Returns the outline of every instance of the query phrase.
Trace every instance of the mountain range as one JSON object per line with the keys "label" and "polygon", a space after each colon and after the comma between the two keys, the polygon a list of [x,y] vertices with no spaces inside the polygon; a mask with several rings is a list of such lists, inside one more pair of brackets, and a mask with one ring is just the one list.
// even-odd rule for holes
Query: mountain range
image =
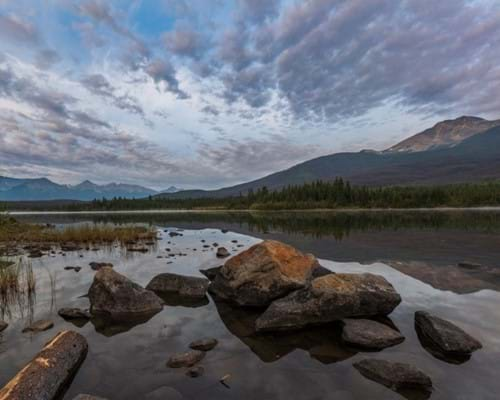
{"label": "mountain range", "polygon": [[141,186],[116,183],[112,183],[104,185],[99,185],[89,181],[88,180],[76,185],[62,185],[45,178],[29,179],[20,179],[0,176],[0,200],[5,201],[32,201],[55,200],[72,200],[89,201],[94,199],[119,197],[126,198],[143,198],[152,195],[156,195],[160,193],[174,193],[180,189],[172,186],[165,190],[160,192]]}
{"label": "mountain range", "polygon": [[478,117],[464,116],[456,119],[443,121],[424,131],[416,134],[383,151],[365,150],[358,152],[344,152],[319,157],[296,165],[292,167],[249,182],[216,190],[182,190],[172,186],[160,192],[145,187],[132,185],[111,183],[106,185],[98,185],[88,181],[75,185],[60,185],[45,178],[33,179],[23,179],[0,177],[0,200],[9,201],[74,200],[86,201],[104,197],[141,198],[152,196],[171,198],[189,198],[237,196],[265,186],[270,190],[276,190],[288,185],[296,185],[315,180],[332,180],[339,177],[349,180],[352,184],[378,186],[393,185],[427,185],[472,182],[500,179],[500,120],[489,121]]}
{"label": "mountain range", "polygon": [[276,190],[288,185],[296,185],[315,180],[332,180],[339,177],[349,180],[352,184],[373,186],[384,185],[428,185],[473,182],[500,179],[500,120],[490,121],[476,117],[464,116],[453,120],[442,121],[431,128],[417,134],[383,151],[364,150],[359,152],[346,152],[323,156],[296,165],[290,168],[253,181],[212,191],[197,190],[183,191],[172,194],[161,194],[157,196],[172,198],[192,198],[211,197],[216,198],[246,194],[250,188],[254,190],[265,186],[270,190]]}

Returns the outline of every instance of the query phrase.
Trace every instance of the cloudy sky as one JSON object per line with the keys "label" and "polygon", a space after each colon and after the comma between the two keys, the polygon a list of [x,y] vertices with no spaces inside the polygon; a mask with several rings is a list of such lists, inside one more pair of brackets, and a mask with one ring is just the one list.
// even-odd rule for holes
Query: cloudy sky
{"label": "cloudy sky", "polygon": [[437,122],[462,115],[475,115],[487,118],[500,118],[500,2],[496,0],[118,0],[0,0],[0,175],[31,177],[45,176],[62,183],[74,183],[86,179],[101,183],[116,181],[141,184],[160,189],[174,184],[185,188],[212,188],[250,180],[317,156],[340,151],[357,151],[365,148],[382,149]]}

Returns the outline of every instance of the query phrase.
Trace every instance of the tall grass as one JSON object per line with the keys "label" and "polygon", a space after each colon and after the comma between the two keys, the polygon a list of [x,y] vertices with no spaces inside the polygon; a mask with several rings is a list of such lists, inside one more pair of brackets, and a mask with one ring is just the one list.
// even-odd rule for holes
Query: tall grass
{"label": "tall grass", "polygon": [[6,267],[0,268],[0,315],[3,319],[4,315],[11,316],[11,307],[17,305],[23,318],[26,309],[29,315],[32,315],[36,294],[36,281],[31,262],[23,258],[18,258],[10,265]]}

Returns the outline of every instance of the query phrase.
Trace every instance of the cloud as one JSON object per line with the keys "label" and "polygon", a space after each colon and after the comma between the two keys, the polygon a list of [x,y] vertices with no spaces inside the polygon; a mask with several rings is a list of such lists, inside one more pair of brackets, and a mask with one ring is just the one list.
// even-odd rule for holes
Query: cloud
{"label": "cloud", "polygon": [[54,65],[61,61],[62,59],[59,54],[55,51],[51,49],[43,49],[38,52],[36,56],[36,60],[35,62],[38,68],[43,69],[49,69]]}
{"label": "cloud", "polygon": [[147,75],[151,77],[155,83],[159,84],[163,84],[163,86],[166,90],[176,94],[177,98],[182,99],[188,98],[187,94],[179,88],[179,82],[176,77],[176,72],[172,65],[168,62],[164,60],[159,59],[155,59],[148,64],[144,69]]}
{"label": "cloud", "polygon": [[201,34],[194,30],[185,28],[180,28],[173,31],[165,33],[163,39],[168,50],[176,55],[181,56],[198,59],[202,56],[207,46],[202,37]]}
{"label": "cloud", "polygon": [[30,22],[14,14],[8,15],[0,15],[0,36],[18,43],[23,43],[33,45],[40,42],[40,38],[39,33],[35,26]]}

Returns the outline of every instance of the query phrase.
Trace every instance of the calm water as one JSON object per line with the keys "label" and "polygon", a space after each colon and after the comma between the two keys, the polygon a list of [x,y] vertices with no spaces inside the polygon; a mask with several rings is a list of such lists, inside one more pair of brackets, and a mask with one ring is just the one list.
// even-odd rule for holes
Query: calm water
{"label": "calm water", "polygon": [[[60,224],[83,223],[143,223],[157,227],[163,238],[145,254],[131,254],[118,247],[77,252],[31,260],[37,281],[36,300],[12,304],[1,309],[10,326],[0,337],[0,385],[5,384],[60,329],[73,329],[83,334],[89,341],[89,354],[64,397],[69,400],[79,393],[89,393],[111,399],[165,398],[149,394],[162,387],[171,387],[179,394],[168,398],[208,399],[402,399],[400,395],[362,377],[352,366],[353,362],[369,356],[412,363],[431,376],[435,388],[431,399],[496,399],[500,390],[498,367],[500,353],[500,213],[492,212],[448,213],[375,213],[335,214],[331,213],[219,214],[212,213],[120,215],[32,215],[19,217],[30,221]],[[92,321],[78,327],[57,316],[60,307],[89,307],[85,296],[94,275],[88,264],[92,261],[113,262],[116,270],[144,285],[156,274],[166,271],[199,276],[198,270],[220,265],[213,248],[204,249],[201,240],[225,246],[234,254],[265,238],[278,239],[319,257],[323,265],[335,271],[376,273],[385,276],[401,294],[403,301],[390,317],[406,338],[404,344],[376,353],[358,353],[341,345],[337,325],[288,334],[256,335],[251,328],[257,315],[209,300],[206,304],[186,306],[171,304],[147,322],[134,326],[108,325],[102,321]],[[485,347],[464,364],[455,365],[436,359],[421,347],[413,327],[413,312],[419,309],[425,309],[453,321],[480,340]],[[201,363],[205,369],[205,376],[195,379],[186,377],[183,370],[169,369],[164,365],[171,354],[186,350],[189,342],[206,336],[216,337],[220,343]],[[56,325],[49,331],[33,335],[19,333],[32,318],[50,318]],[[480,269],[467,269],[456,266],[462,260],[482,264]],[[183,236],[169,238],[163,229],[182,229]],[[84,267],[79,273],[63,270],[67,265]],[[167,249],[187,255],[167,258]],[[228,388],[218,382],[221,377],[229,374]]]}

